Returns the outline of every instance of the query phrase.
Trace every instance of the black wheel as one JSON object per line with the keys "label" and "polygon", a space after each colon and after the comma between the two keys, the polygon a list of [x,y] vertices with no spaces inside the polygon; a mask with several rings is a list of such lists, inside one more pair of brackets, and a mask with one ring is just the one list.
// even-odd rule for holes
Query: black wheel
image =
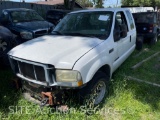
{"label": "black wheel", "polygon": [[4,39],[0,39],[0,55],[1,57],[6,55],[9,50],[10,50],[11,46],[9,42],[7,41],[9,40]]}
{"label": "black wheel", "polygon": [[150,45],[156,45],[154,44],[158,41],[158,37],[157,34],[154,36],[155,37],[150,40]]}
{"label": "black wheel", "polygon": [[13,41],[12,42],[13,39],[9,37],[7,38],[8,37],[4,38],[1,38],[0,41],[0,52],[1,64],[4,66],[9,66],[10,65],[9,62],[7,53],[9,52],[9,49],[10,51],[13,47],[12,43]]}
{"label": "black wheel", "polygon": [[106,96],[109,92],[109,77],[105,74],[102,72],[97,72],[95,76],[93,78],[88,84],[88,85],[81,89],[80,89],[78,93],[80,102],[84,104],[93,104],[95,106],[102,102]]}
{"label": "black wheel", "polygon": [[143,47],[143,43],[144,39],[143,41],[144,38],[139,36],[138,38],[137,36],[136,44],[136,48],[137,50],[141,50]]}

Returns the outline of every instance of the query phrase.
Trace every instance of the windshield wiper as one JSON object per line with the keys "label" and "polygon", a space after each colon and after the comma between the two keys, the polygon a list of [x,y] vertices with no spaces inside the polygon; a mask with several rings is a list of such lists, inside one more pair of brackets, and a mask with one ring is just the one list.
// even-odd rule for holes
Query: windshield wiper
{"label": "windshield wiper", "polygon": [[61,32],[57,31],[51,31],[54,32],[59,35],[63,35]]}
{"label": "windshield wiper", "polygon": [[45,21],[42,19],[33,19],[30,21]]}

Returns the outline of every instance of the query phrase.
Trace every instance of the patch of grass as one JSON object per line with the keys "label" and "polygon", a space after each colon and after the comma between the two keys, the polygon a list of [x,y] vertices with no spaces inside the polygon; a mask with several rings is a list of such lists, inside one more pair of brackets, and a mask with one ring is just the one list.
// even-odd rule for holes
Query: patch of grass
{"label": "patch of grass", "polygon": [[138,52],[140,51],[135,51],[132,55],[132,56],[128,57],[130,58],[126,60],[122,66],[122,67],[119,68],[119,71],[115,72],[118,73],[120,75],[126,76],[130,76],[147,81],[152,82],[159,84],[160,84],[160,54],[159,54],[155,57],[144,63],[139,67],[138,68],[133,70],[132,68],[131,70],[131,67],[145,59],[149,57],[157,52],[159,52],[160,48],[159,49],[160,43],[160,42],[156,42],[158,43],[156,45],[151,47],[151,48],[146,45],[144,49],[148,48],[147,49],[147,50],[143,52],[139,56],[135,57]]}
{"label": "patch of grass", "polygon": [[[21,120],[19,119],[28,120],[47,120],[45,119],[54,120],[140,120],[138,119],[145,120],[160,120],[160,88],[144,83],[140,83],[135,81],[130,81],[124,76],[130,76],[134,77],[151,82],[156,82],[154,83],[160,84],[160,73],[158,65],[160,57],[158,56],[148,61],[141,66],[135,70],[132,70],[131,67],[142,60],[152,55],[160,50],[160,41],[156,45],[150,48],[146,44],[145,48],[149,48],[150,49],[137,57],[134,57],[140,52],[135,50],[134,52],[122,65],[114,74],[111,81],[109,98],[107,97],[102,106],[97,108],[85,108],[85,106],[80,106],[76,103],[74,99],[69,103],[70,111],[66,113],[62,113],[57,111],[53,108],[45,107],[41,110],[39,106],[25,100],[21,95],[21,91],[16,91],[11,85],[11,80],[13,75],[11,70],[1,70],[0,73],[0,119],[5,118],[12,120]],[[91,113],[95,113],[89,115],[84,113]]]}

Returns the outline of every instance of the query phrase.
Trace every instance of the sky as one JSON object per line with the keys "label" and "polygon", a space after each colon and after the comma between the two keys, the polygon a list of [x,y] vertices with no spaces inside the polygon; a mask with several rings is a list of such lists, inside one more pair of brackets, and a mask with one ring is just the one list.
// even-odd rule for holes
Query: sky
{"label": "sky", "polygon": [[121,0],[104,0],[104,6],[111,6],[116,5],[117,7],[117,2],[119,7],[121,4]]}
{"label": "sky", "polygon": [[[117,1],[118,3],[118,7],[120,5],[121,1],[122,0],[104,0],[104,5],[105,7],[110,6],[117,5]],[[25,2],[30,2],[39,1],[37,0],[25,0]],[[23,0],[12,0],[10,1],[14,1],[19,2]],[[45,1],[43,0],[39,0],[40,1]]]}
{"label": "sky", "polygon": [[[25,2],[32,2],[37,1],[39,0],[25,0]],[[23,0],[9,0],[12,1],[19,2]],[[40,0],[43,1],[45,0]]]}

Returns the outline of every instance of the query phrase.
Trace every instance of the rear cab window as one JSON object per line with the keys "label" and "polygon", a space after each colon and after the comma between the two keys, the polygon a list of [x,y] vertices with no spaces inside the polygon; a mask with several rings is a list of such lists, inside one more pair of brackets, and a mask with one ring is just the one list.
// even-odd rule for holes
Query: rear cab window
{"label": "rear cab window", "polygon": [[131,30],[135,28],[134,21],[132,17],[130,12],[127,10],[126,13],[129,21],[129,25]]}

